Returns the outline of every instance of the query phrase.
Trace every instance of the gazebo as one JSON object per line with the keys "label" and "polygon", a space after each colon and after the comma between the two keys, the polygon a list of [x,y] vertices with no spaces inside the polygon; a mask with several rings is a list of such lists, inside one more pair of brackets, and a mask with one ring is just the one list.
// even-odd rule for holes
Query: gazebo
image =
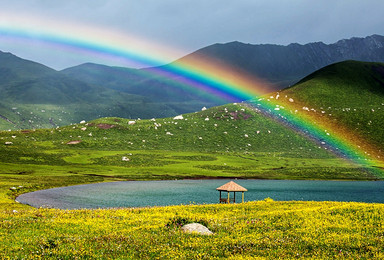
{"label": "gazebo", "polygon": [[[220,191],[220,203],[230,203],[232,200],[234,204],[235,203],[236,193],[237,192],[242,192],[242,204],[244,201],[244,192],[248,190],[247,189],[232,181],[229,182],[217,188],[218,191]],[[222,198],[222,191],[226,191],[227,193],[227,197]],[[233,195],[233,199],[230,198],[230,192],[233,192],[234,196]]]}

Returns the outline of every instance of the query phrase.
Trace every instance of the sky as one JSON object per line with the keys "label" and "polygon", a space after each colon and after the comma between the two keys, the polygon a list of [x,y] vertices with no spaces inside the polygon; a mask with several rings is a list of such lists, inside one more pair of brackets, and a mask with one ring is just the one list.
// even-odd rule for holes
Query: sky
{"label": "sky", "polygon": [[[117,34],[140,40],[139,42],[151,45],[144,51],[150,55],[154,53],[166,53],[160,61],[167,63],[211,44],[237,41],[254,44],[274,44],[287,45],[291,43],[303,44],[321,41],[328,44],[353,37],[364,37],[374,34],[384,35],[384,1],[380,0],[234,0],[42,0],[0,0],[0,23],[15,23],[20,27],[36,26],[38,30],[49,26],[52,30],[61,31],[64,24],[68,24],[66,33],[71,34],[71,27],[75,32],[78,27],[96,28],[102,31],[112,31]],[[38,40],[25,42],[6,39],[0,32],[0,51],[10,52],[20,57],[38,62],[58,70],[88,62],[101,63],[114,66],[126,66],[126,62],[100,56],[42,44]],[[101,40],[109,34],[100,33]]]}

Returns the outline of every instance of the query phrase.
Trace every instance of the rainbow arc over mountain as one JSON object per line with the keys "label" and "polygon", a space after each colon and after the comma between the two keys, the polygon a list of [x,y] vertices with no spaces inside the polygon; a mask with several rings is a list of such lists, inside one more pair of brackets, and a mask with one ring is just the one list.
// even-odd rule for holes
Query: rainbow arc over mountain
{"label": "rainbow arc over mountain", "polygon": [[65,23],[43,21],[39,18],[25,16],[20,18],[0,13],[0,38],[16,41],[37,41],[59,49],[62,48],[73,51],[91,53],[98,55],[120,59],[124,59],[128,62],[143,67],[155,67],[149,71],[152,73],[177,80],[188,86],[190,91],[203,90],[219,97],[224,98],[230,102],[239,102],[247,100],[253,100],[249,103],[258,110],[286,125],[300,132],[311,139],[316,141],[322,148],[330,150],[341,157],[348,159],[364,167],[371,167],[377,164],[380,160],[377,155],[370,155],[375,148],[366,143],[363,148],[360,144],[356,144],[348,131],[342,131],[327,123],[316,121],[313,115],[301,111],[297,112],[298,105],[290,107],[286,101],[283,107],[275,94],[274,98],[259,98],[260,93],[267,88],[268,83],[239,71],[235,71],[229,65],[220,63],[207,57],[198,57],[178,60],[165,66],[157,67],[160,64],[164,64],[173,51],[159,46],[154,46],[136,37],[128,36],[106,30]]}

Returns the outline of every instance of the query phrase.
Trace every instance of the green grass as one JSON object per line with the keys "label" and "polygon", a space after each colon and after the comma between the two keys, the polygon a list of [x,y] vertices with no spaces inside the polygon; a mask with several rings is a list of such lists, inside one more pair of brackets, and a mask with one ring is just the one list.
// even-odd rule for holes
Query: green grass
{"label": "green grass", "polygon": [[[328,180],[373,180],[382,179],[382,172],[375,171],[364,162],[358,163],[340,159],[314,142],[268,118],[244,104],[230,104],[184,115],[182,120],[167,118],[152,120],[137,120],[132,126],[126,118],[103,118],[89,122],[52,129],[0,132],[0,258],[23,259],[43,258],[48,259],[68,259],[77,257],[87,259],[122,259],[127,258],[146,259],[161,258],[176,259],[215,258],[219,259],[266,258],[333,258],[366,259],[383,258],[382,225],[384,210],[382,204],[322,202],[274,202],[270,200],[234,205],[194,205],[137,209],[81,210],[72,211],[48,209],[36,209],[14,202],[15,198],[22,193],[55,187],[108,181],[201,178],[323,179]],[[370,114],[366,112],[367,107],[361,106],[361,111],[349,104],[343,103],[346,98],[337,99],[339,107],[332,106],[332,114],[348,126],[343,120],[354,120],[360,115],[365,120],[373,120],[372,114],[381,116],[379,108]],[[216,235],[208,237],[184,234],[177,226],[166,226],[175,219],[204,222]],[[328,85],[322,85],[316,91],[309,82],[302,94],[309,98],[317,94],[320,88],[327,92]],[[381,129],[367,124],[361,133],[366,134],[374,130],[378,132],[377,137],[367,137],[374,142],[380,141]],[[356,113],[349,119],[340,111],[348,105]],[[377,167],[384,167],[380,161],[370,162]],[[70,145],[66,143],[77,140],[82,142]],[[380,105],[372,95],[373,105]],[[313,107],[323,106],[314,102]],[[296,103],[301,96],[295,96]],[[130,161],[121,160],[126,156]],[[292,93],[286,92],[289,98]]]}
{"label": "green grass", "polygon": [[[280,94],[281,98],[281,102],[290,103],[291,106],[296,104],[296,108],[301,112],[303,107],[307,107],[313,115],[314,120],[324,120],[333,125],[337,128],[341,126],[345,128],[348,132],[356,135],[355,139],[363,139],[375,145],[379,150],[383,151],[384,135],[382,124],[384,116],[384,67],[382,63],[371,63],[365,62],[347,61],[328,66],[310,75],[293,87],[283,90]],[[292,104],[286,100],[291,97],[296,101]]]}
{"label": "green grass", "polygon": [[[171,259],[291,259],[297,258],[316,259],[380,259],[384,257],[382,235],[384,231],[383,227],[384,205],[378,204],[331,202],[275,202],[270,199],[233,205],[214,204],[198,206],[194,205],[159,207],[136,209],[61,210],[49,209],[20,210],[0,212],[0,258],[7,259]],[[215,234],[210,236],[183,233],[177,223],[203,222]]]}
{"label": "green grass", "polygon": [[[3,178],[1,193],[3,208],[17,206],[12,200],[19,194],[35,190],[67,185],[118,180],[147,180],[201,178],[249,178],[274,179],[379,180],[382,175],[375,175],[371,168],[362,166],[339,158],[293,131],[262,115],[245,105],[239,104],[230,104],[197,113],[183,115],[183,120],[169,118],[150,120],[138,120],[131,126],[128,119],[114,118],[105,118],[85,123],[54,129],[43,129],[23,131],[0,131],[0,174]],[[76,140],[82,142],[70,145],[66,143]],[[130,161],[124,161],[122,157],[127,157]],[[11,145],[4,144],[12,141]],[[16,186],[16,190],[9,189]]]}

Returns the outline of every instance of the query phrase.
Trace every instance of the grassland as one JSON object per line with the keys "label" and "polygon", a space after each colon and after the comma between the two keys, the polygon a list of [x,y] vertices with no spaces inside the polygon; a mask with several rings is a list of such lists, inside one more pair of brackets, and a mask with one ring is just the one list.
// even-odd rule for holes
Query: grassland
{"label": "grassland", "polygon": [[[117,118],[105,118],[54,129],[46,129],[0,132],[0,258],[21,259],[47,258],[60,259],[157,259],[267,258],[383,258],[382,228],[384,205],[378,204],[324,202],[275,202],[270,200],[234,205],[193,205],[138,209],[80,210],[33,209],[15,202],[14,198],[21,193],[53,187],[106,181],[199,178],[214,177],[284,179],[373,180],[382,179],[372,167],[338,158],[322,146],[283,126],[245,104],[230,104],[184,115],[182,119],[169,118],[148,120],[132,120]],[[177,225],[166,225],[182,218],[188,222],[199,221],[207,225],[216,235],[206,237],[182,233]],[[384,166],[377,162],[376,167]]]}
{"label": "grassland", "polygon": [[[310,75],[294,86],[286,89],[281,92],[279,102],[287,104],[294,109],[296,109],[302,113],[307,113],[314,121],[321,122],[328,124],[331,129],[336,129],[342,132],[356,143],[360,143],[361,147],[365,147],[364,142],[367,141],[374,145],[376,149],[367,149],[368,152],[383,157],[383,153],[384,133],[382,125],[382,120],[384,117],[384,104],[383,100],[384,94],[384,67],[382,63],[375,63],[351,61],[346,61],[328,66]],[[294,100],[294,102],[288,102],[289,99]]]}
{"label": "grassland", "polygon": [[[180,179],[191,178],[243,178],[288,179],[372,180],[381,179],[380,175],[374,175],[371,167],[366,167],[338,158],[322,147],[289,129],[266,117],[244,104],[230,104],[225,106],[217,107],[196,113],[183,115],[183,119],[175,119],[171,118],[147,120],[136,120],[134,124],[130,120],[118,118],[107,118],[60,128],[1,132],[0,161],[1,165],[2,187],[0,191],[3,207],[21,207],[12,201],[18,194],[35,190],[53,187],[103,181],[124,180]],[[67,144],[74,141],[78,143]]]}
{"label": "grassland", "polygon": [[[137,209],[83,210],[66,210],[42,209],[0,212],[0,258],[5,259],[216,259],[282,259],[305,258],[328,259],[380,259],[384,257],[382,236],[384,232],[383,224],[384,208],[382,204],[347,203],[335,202],[276,202],[267,200],[234,205],[195,205]],[[178,222],[202,222],[215,233],[210,236],[202,236],[195,234],[186,234],[181,231]]]}

